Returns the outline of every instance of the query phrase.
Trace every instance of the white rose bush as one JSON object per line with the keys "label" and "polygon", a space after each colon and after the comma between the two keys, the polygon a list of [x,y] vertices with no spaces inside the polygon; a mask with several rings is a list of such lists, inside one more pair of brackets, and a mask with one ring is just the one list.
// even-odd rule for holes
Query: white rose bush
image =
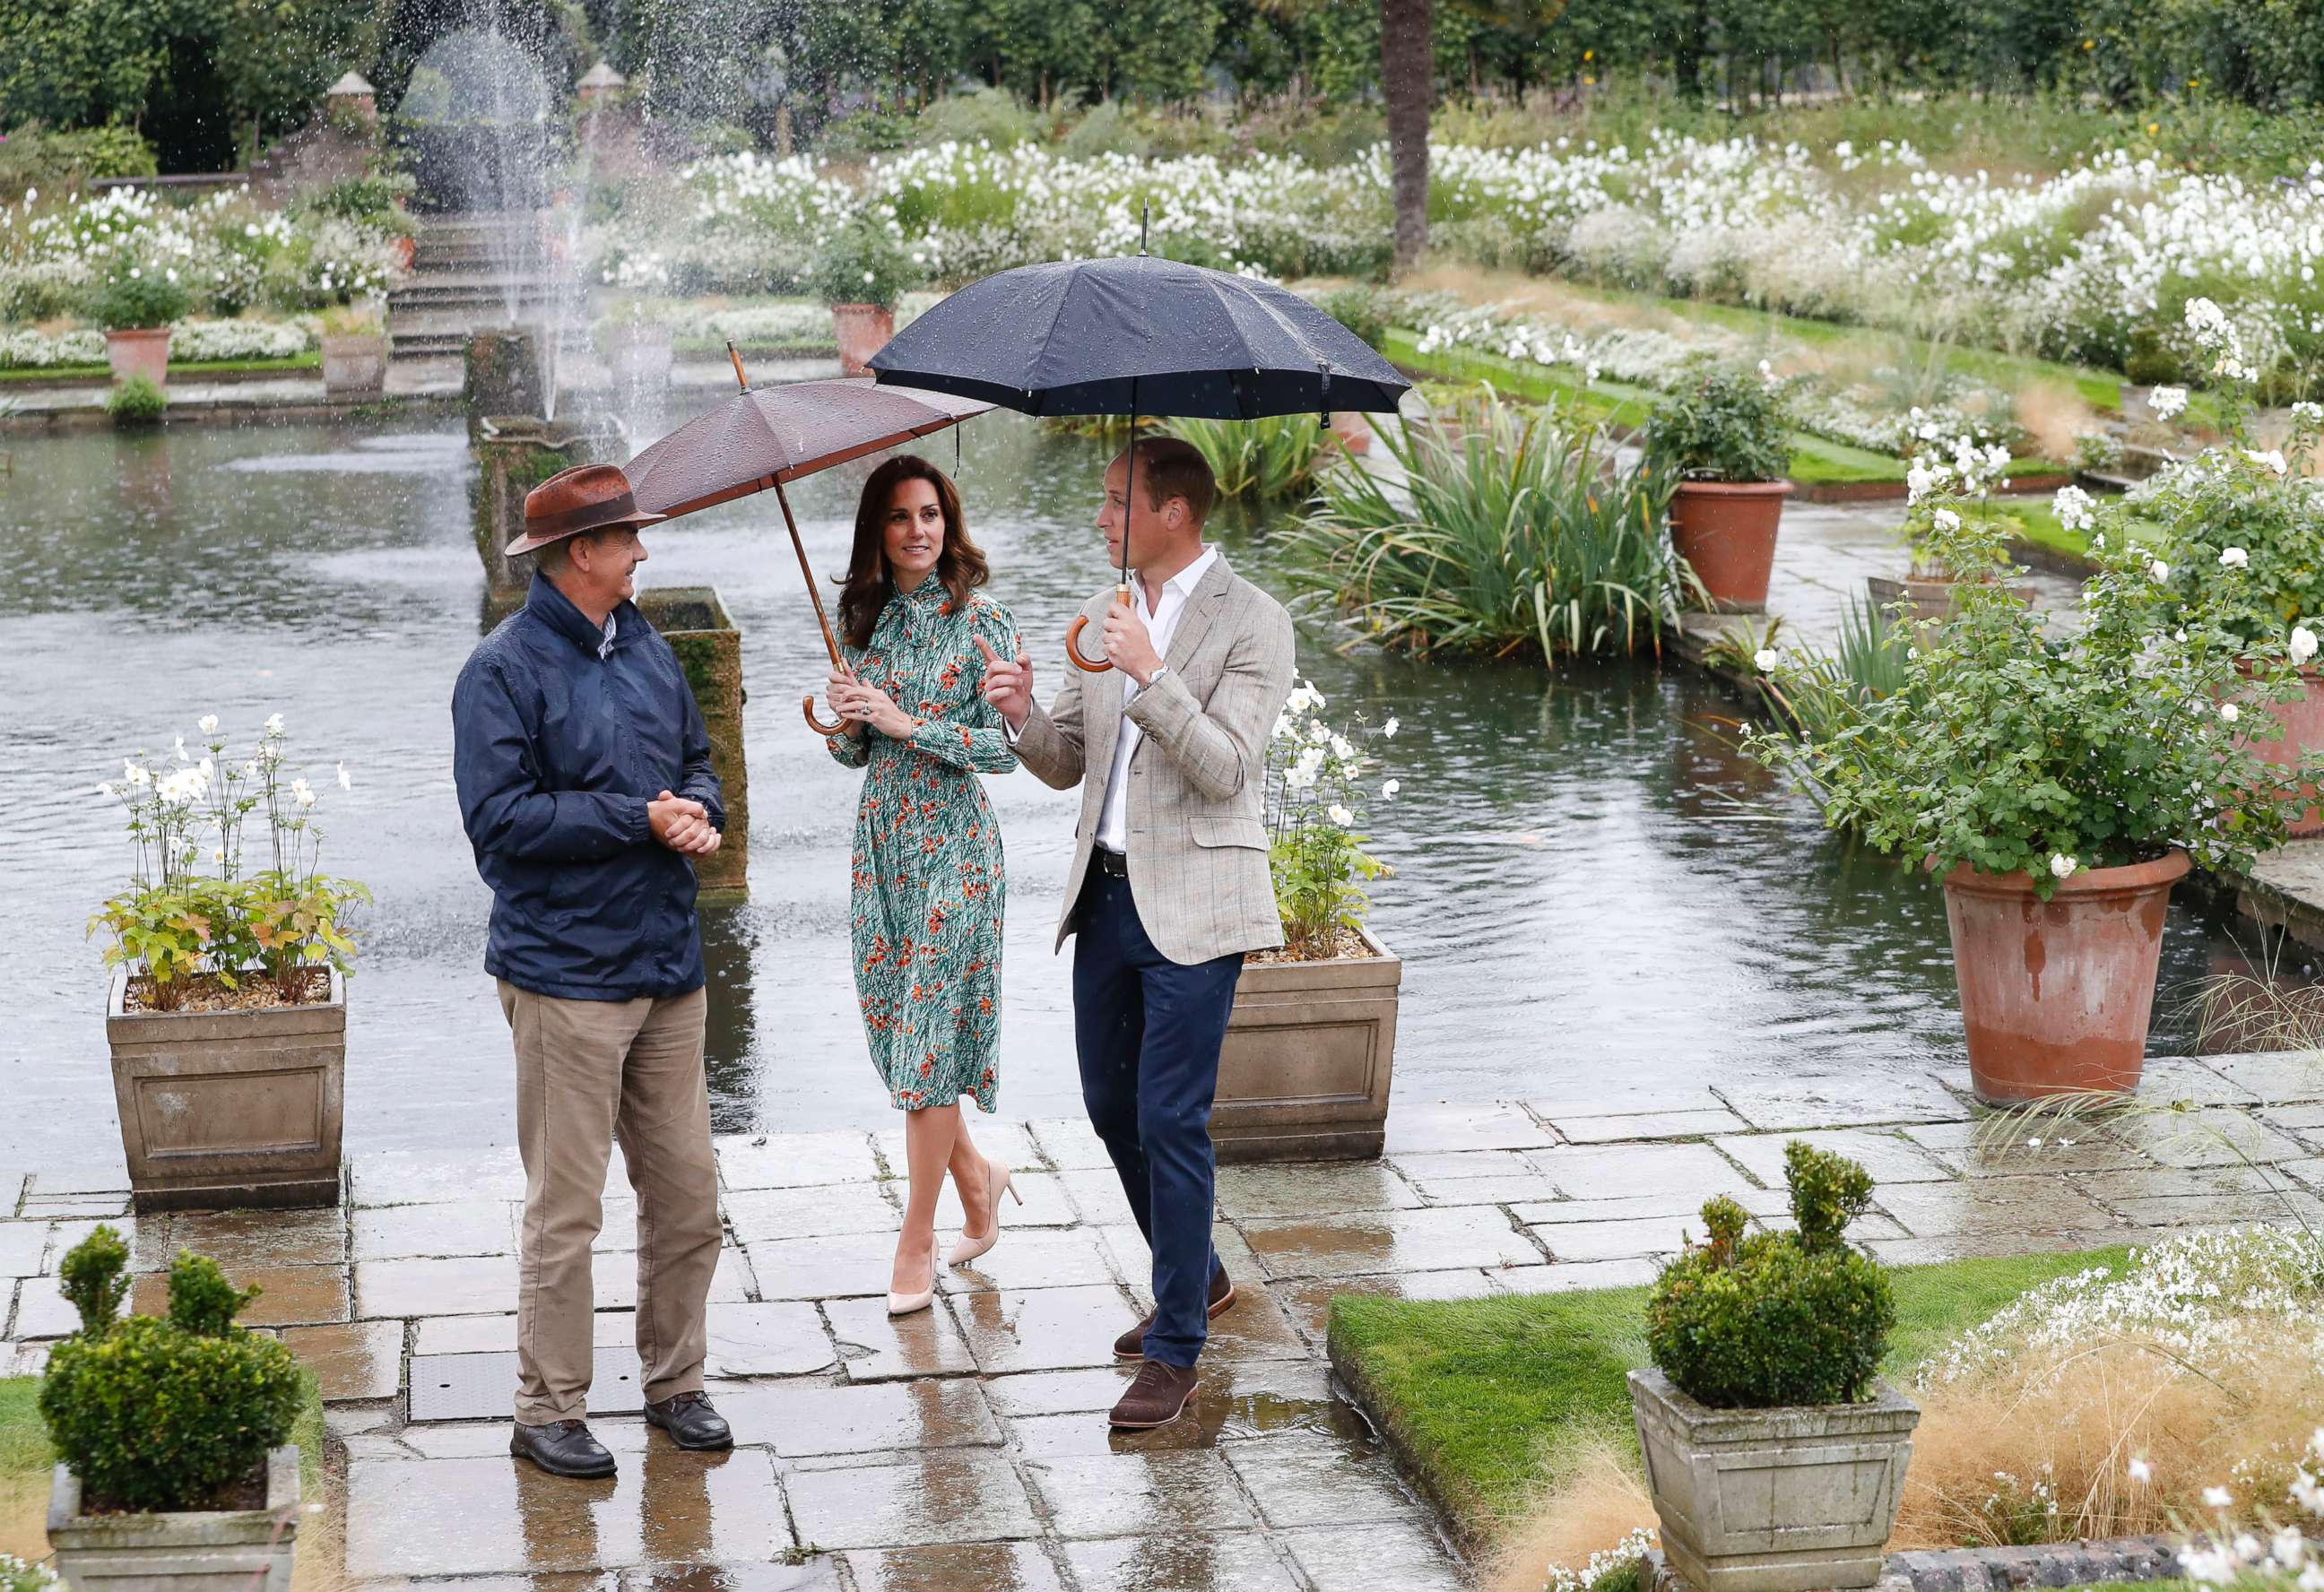
{"label": "white rose bush", "polygon": [[[235,992],[254,979],[267,981],[280,1001],[297,1001],[318,967],[348,971],[355,948],[339,919],[349,906],[372,899],[361,883],[324,874],[318,866],[322,833],[313,812],[321,798],[309,780],[287,768],[285,726],[280,713],[269,717],[247,757],[231,756],[216,714],[200,718],[198,755],[178,735],[168,759],[124,758],[121,778],[97,785],[95,796],[121,805],[134,855],[129,886],[100,906],[88,928],[111,934],[104,960],[143,977],[133,985],[139,1002],[152,1010],[178,1010],[199,981]],[[264,824],[263,845],[244,834],[254,817]],[[342,762],[334,775],[343,791],[352,790],[352,778]]]}
{"label": "white rose bush", "polygon": [[1327,960],[1335,955],[1341,934],[1360,928],[1370,906],[1366,884],[1393,871],[1368,851],[1359,827],[1370,791],[1381,801],[1393,801],[1402,786],[1398,779],[1374,780],[1378,760],[1367,755],[1360,741],[1393,740],[1398,725],[1393,718],[1376,731],[1358,722],[1352,739],[1322,717],[1327,700],[1311,683],[1302,682],[1293,692],[1272,730],[1266,754],[1266,814],[1272,878],[1288,952],[1300,960]]}

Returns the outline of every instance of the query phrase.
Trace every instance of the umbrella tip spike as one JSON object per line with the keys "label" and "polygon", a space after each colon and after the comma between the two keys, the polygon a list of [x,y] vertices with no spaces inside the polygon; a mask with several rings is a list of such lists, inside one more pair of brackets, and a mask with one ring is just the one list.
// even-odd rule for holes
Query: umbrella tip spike
{"label": "umbrella tip spike", "polygon": [[1148,254],[1148,234],[1150,218],[1150,202],[1141,201],[1140,243],[1139,253],[1142,258]]}

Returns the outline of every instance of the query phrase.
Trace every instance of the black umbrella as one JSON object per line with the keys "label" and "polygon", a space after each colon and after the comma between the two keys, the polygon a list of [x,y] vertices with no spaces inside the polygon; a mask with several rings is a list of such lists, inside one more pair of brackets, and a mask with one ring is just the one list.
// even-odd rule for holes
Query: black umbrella
{"label": "black umbrella", "polygon": [[[1036,415],[1128,414],[1157,414],[1236,419],[1329,410],[1394,411],[1410,384],[1379,354],[1321,308],[1274,284],[1146,254],[1041,264],[999,272],[961,289],[909,324],[868,363],[876,381],[975,399]],[[1074,644],[1083,621],[1068,635],[1068,658],[1093,672],[1112,666],[1087,662]],[[1130,602],[1127,525],[1116,601]]]}

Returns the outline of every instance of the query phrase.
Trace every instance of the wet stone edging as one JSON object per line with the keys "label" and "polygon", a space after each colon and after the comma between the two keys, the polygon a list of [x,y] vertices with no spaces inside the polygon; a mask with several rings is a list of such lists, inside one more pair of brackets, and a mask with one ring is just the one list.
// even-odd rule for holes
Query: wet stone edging
{"label": "wet stone edging", "polygon": [[[2159,1581],[2181,1576],[2175,1541],[2161,1534],[2030,1546],[1904,1551],[1889,1554],[1875,1592],[2001,1592],[2005,1589],[2080,1587],[2100,1583]],[[1672,1570],[1659,1550],[1646,1552],[1640,1578],[1642,1592],[1690,1592],[1685,1582]]]}

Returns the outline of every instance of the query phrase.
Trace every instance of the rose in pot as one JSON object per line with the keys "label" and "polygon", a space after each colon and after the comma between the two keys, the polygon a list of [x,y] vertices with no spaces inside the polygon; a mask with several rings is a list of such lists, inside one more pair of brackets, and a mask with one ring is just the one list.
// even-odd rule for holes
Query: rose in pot
{"label": "rose in pot", "polygon": [[1826,819],[1942,877],[1974,1090],[1991,1103],[2132,1090],[2140,1078],[2170,888],[2191,863],[2236,872],[2279,842],[2300,806],[2301,770],[2264,761],[2252,741],[2281,734],[2264,709],[2300,691],[2290,649],[2247,657],[2234,627],[2248,604],[2220,590],[2191,602],[2172,593],[2169,564],[2121,534],[2093,538],[2099,571],[2085,584],[2079,630],[2053,640],[2044,616],[2009,594],[1997,530],[1959,511],[1929,533],[1944,566],[1964,576],[1953,618],[1917,631],[1892,692],[1856,692],[1831,667],[1766,653],[1760,662],[1797,713],[1745,732],[1746,748],[1812,794]]}
{"label": "rose in pot", "polygon": [[187,315],[190,299],[174,267],[118,256],[98,284],[88,304],[88,314],[106,329],[108,365],[117,386],[142,375],[160,389],[166,386],[171,323]]}
{"label": "rose in pot", "polygon": [[925,279],[923,268],[908,253],[895,223],[864,216],[848,223],[825,238],[817,252],[808,283],[812,291],[831,308],[844,376],[867,374],[869,360],[894,336],[894,309],[901,294]]}
{"label": "rose in pot", "polygon": [[1693,572],[1711,607],[1720,612],[1751,612],[1764,609],[1784,500],[1788,493],[1790,382],[1778,379],[1763,361],[1757,373],[1702,367],[1681,382],[1647,419],[1643,433],[1648,461],[1677,477],[1668,511],[1673,547]]}

